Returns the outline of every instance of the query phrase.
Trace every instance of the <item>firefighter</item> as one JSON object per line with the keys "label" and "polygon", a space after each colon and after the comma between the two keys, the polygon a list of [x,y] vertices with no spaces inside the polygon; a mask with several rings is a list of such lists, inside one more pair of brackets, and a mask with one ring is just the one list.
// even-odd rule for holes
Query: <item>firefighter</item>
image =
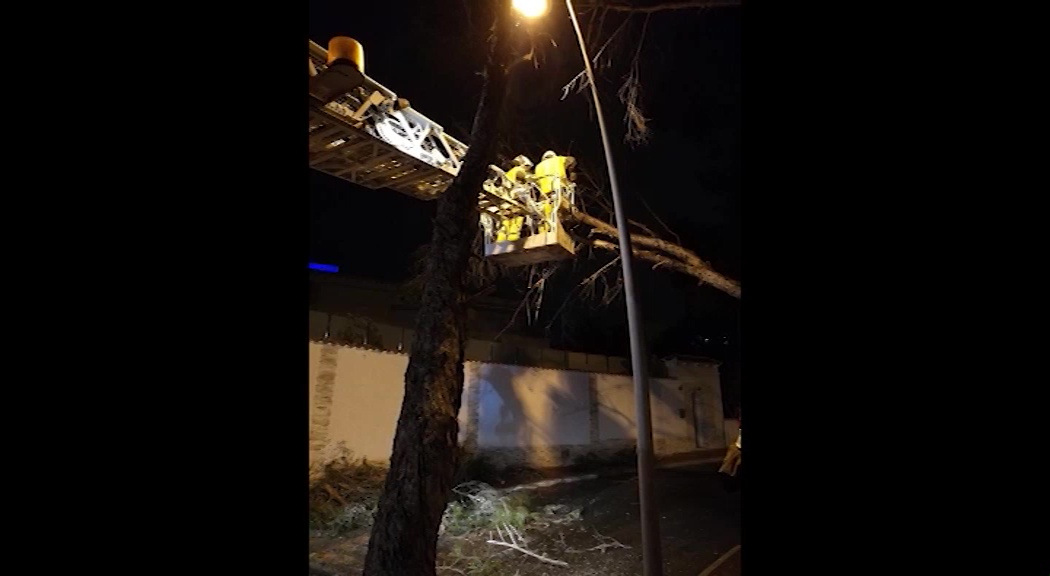
{"label": "firefighter", "polygon": [[739,489],[740,484],[741,466],[741,448],[742,426],[742,419],[739,419],[739,411],[738,414],[738,433],[735,441],[727,447],[727,451],[722,464],[718,471],[723,480],[723,484],[727,490],[734,492]]}
{"label": "firefighter", "polygon": [[513,167],[506,171],[504,177],[509,189],[513,189],[527,182],[527,177],[531,175],[530,171],[534,166],[530,159],[523,155],[520,155],[513,159]]}
{"label": "firefighter", "polygon": [[[532,176],[530,172],[534,165],[525,155],[520,155],[513,160],[514,166],[505,172],[504,178],[505,196],[513,199],[518,195],[514,192],[524,186],[528,186],[528,180]],[[502,219],[496,241],[519,241],[524,220],[524,216]]]}
{"label": "firefighter", "polygon": [[555,152],[548,150],[543,155],[540,163],[536,165],[534,178],[538,185],[543,203],[544,219],[540,226],[540,233],[547,232],[550,226],[550,218],[555,209],[554,203],[557,197],[555,193],[564,191],[571,179],[569,171],[575,166],[576,162],[575,158],[570,156],[558,156]]}

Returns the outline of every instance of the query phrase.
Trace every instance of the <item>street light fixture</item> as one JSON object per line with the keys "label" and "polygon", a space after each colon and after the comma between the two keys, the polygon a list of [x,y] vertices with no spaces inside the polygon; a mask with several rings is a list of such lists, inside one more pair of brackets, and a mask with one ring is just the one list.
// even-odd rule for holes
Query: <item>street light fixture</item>
{"label": "street light fixture", "polygon": [[549,4],[547,0],[513,0],[512,4],[513,8],[523,16],[527,18],[536,18],[545,14],[549,8]]}
{"label": "street light fixture", "polygon": [[[566,5],[580,48],[599,126],[608,173],[618,234],[629,329],[631,357],[636,411],[637,459],[643,555],[643,576],[662,576],[662,560],[659,531],[659,517],[653,492],[652,475],[654,460],[647,357],[642,329],[642,319],[635,292],[633,269],[633,256],[626,217],[619,192],[611,145],[602,110],[590,59],[571,0],[566,0]],[[513,0],[512,7],[525,17],[535,18],[547,12],[547,0]]]}

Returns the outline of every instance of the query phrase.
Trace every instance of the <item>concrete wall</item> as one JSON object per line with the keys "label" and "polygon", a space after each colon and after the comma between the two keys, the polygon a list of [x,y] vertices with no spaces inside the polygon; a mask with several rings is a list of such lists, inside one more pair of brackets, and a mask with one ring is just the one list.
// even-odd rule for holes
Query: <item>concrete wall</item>
{"label": "concrete wall", "polygon": [[[309,281],[309,297],[311,310],[327,312],[343,323],[348,317],[361,321],[408,329],[414,326],[418,311],[418,296],[406,291],[404,285],[328,274],[311,274]],[[508,326],[518,305],[518,301],[482,296],[471,300],[467,312],[467,325],[471,336],[489,340],[501,332],[507,340],[514,339],[530,341],[529,346],[542,348],[546,345],[545,341],[527,337],[517,332],[524,327],[524,316],[520,316]],[[338,343],[360,345],[360,342],[348,342],[345,334],[341,331],[332,331],[333,337]]]}
{"label": "concrete wall", "polygon": [[[688,418],[688,407],[684,384],[674,379],[652,378],[650,382],[650,410],[655,450],[659,454],[672,454],[696,449],[692,427]],[[598,394],[598,416],[599,440],[604,443],[620,440],[630,440],[629,444],[633,446],[637,433],[633,380],[630,376],[596,374]]]}
{"label": "concrete wall", "polygon": [[[565,466],[582,456],[611,454],[635,446],[634,389],[630,376],[480,362],[466,362],[464,392],[460,415],[460,443],[470,451],[485,455],[499,465],[522,464],[537,467]],[[310,463],[314,469],[348,449],[356,457],[381,462],[389,458],[404,388],[404,376],[408,359],[405,354],[310,342]],[[691,400],[696,391],[718,390],[717,368],[695,363],[676,363],[676,370],[683,378],[652,378],[651,405],[656,453],[671,454],[697,449]],[[708,449],[724,446],[720,397],[712,396],[701,414],[701,435]],[[708,434],[706,427],[717,420],[719,431],[717,439]]]}
{"label": "concrete wall", "polygon": [[389,456],[403,396],[403,380],[408,358],[402,355],[339,347],[339,368],[336,379],[336,391],[332,412],[330,435],[331,439],[346,440],[349,448],[359,455],[370,459],[387,460]]}
{"label": "concrete wall", "polygon": [[[465,354],[467,360],[505,364],[535,366],[547,368],[620,374],[629,374],[628,361],[623,358],[550,349],[543,340],[504,333],[499,343],[477,338],[468,339]],[[335,314],[310,310],[309,315],[309,338],[313,341],[361,347],[377,350],[408,353],[414,338],[414,330],[390,323],[373,320],[367,317],[344,314]]]}
{"label": "concrete wall", "polygon": [[673,359],[665,362],[669,376],[680,382],[682,388],[681,392],[685,402],[684,411],[688,425],[694,436],[691,443],[699,449],[713,449],[726,447],[723,408],[718,364],[710,362],[691,361],[683,359]]}
{"label": "concrete wall", "polygon": [[586,445],[590,440],[589,413],[589,375],[585,373],[493,364],[481,364],[475,373],[477,378],[472,384],[479,385],[477,445],[482,448],[504,448],[532,446]]}

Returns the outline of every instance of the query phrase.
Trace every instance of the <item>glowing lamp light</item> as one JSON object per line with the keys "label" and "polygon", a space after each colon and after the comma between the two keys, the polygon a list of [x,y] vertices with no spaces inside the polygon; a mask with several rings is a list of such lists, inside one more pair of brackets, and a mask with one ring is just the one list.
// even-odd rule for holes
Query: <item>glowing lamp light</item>
{"label": "glowing lamp light", "polygon": [[548,0],[513,0],[512,5],[514,9],[526,18],[535,18],[544,15],[547,11],[549,7]]}

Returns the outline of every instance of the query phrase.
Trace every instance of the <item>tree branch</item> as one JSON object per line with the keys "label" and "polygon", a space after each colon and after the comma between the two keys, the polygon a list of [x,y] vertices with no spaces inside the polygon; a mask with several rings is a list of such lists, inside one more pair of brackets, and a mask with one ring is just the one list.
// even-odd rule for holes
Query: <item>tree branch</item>
{"label": "tree branch", "polygon": [[[686,264],[659,253],[640,249],[632,246],[632,252],[635,257],[655,263],[653,269],[663,266],[693,277],[718,289],[738,299],[740,298],[740,288],[738,283],[717,273],[709,268]],[[619,252],[619,245],[600,239],[596,239],[589,242],[593,247]]]}
{"label": "tree branch", "polygon": [[487,542],[489,544],[504,546],[520,552],[549,564],[565,567],[570,566],[567,562],[546,557],[526,549],[522,546],[524,540],[519,532],[512,526],[505,523],[502,531],[499,525],[496,526],[500,539],[491,538],[491,531],[490,538]]}
{"label": "tree branch", "polygon": [[631,61],[630,72],[618,92],[618,96],[625,108],[624,121],[627,128],[624,139],[625,143],[633,147],[647,142],[650,134],[646,118],[640,105],[641,95],[641,73],[640,56],[649,20],[652,14],[647,12],[642,28],[635,53]]}
{"label": "tree branch", "polygon": [[628,219],[629,224],[633,225],[637,227],[647,234],[653,237],[658,237],[649,227],[642,223],[632,219]]}
{"label": "tree branch", "polygon": [[[586,69],[579,72],[573,79],[562,88],[562,95],[561,100],[565,100],[569,96],[569,92],[575,88],[577,93],[583,92],[588,86],[588,80],[586,76]],[[592,58],[592,65],[598,68],[600,57],[604,51],[621,30],[625,27],[629,20],[624,20],[616,29]]]}
{"label": "tree branch", "polygon": [[609,268],[619,261],[619,255],[604,265],[597,271],[573,287],[560,306],[545,327],[549,330],[552,327],[555,320],[557,319],[568,303],[575,295],[576,291],[592,284]]}
{"label": "tree branch", "polygon": [[[710,266],[692,251],[680,246],[658,238],[628,233],[631,241],[638,244],[655,248],[662,250],[691,265],[706,268]],[[569,214],[569,218],[591,226],[597,232],[613,238],[619,238],[619,232],[616,227],[584,212],[575,209]]]}
{"label": "tree branch", "polygon": [[[741,291],[739,283],[717,272],[691,251],[673,243],[656,238],[630,233],[631,242],[638,246],[646,246],[658,249],[677,258],[677,261],[654,252],[632,248],[632,253],[637,256],[672,268],[694,277],[738,299]],[[590,226],[597,232],[613,238],[618,238],[618,229],[588,214],[577,210],[566,216],[570,218]],[[605,241],[594,240],[591,245],[607,249],[619,249],[614,245]]]}

